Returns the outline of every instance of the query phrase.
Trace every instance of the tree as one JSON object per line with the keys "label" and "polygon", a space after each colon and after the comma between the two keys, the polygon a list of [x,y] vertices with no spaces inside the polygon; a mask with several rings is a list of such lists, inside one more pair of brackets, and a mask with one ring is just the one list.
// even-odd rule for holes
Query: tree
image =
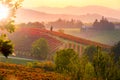
{"label": "tree", "polygon": [[85,66],[85,69],[83,77],[84,77],[84,80],[92,80],[94,77],[94,65],[93,67],[92,63],[88,62]]}
{"label": "tree", "polygon": [[49,47],[47,42],[46,39],[42,38],[39,39],[34,42],[33,41],[32,48],[32,55],[33,55],[38,58],[41,59],[46,59],[47,57],[48,52],[49,54]]}
{"label": "tree", "polygon": [[77,74],[79,70],[79,58],[77,53],[72,49],[62,49],[64,50],[57,51],[55,57],[54,61],[56,66],[56,69],[58,72],[66,74],[72,77],[72,79],[77,80],[78,80]]}
{"label": "tree", "polygon": [[114,75],[114,80],[119,80],[120,78],[120,68],[119,70],[120,66],[120,41],[112,47],[111,51],[114,55],[115,66],[114,67],[114,73],[115,77]]}
{"label": "tree", "polygon": [[115,74],[115,79],[113,80],[117,79],[115,80],[120,80],[120,57],[115,66],[114,72],[115,72],[114,76]]}
{"label": "tree", "polygon": [[22,26],[21,24],[18,26],[23,27],[24,26],[25,27],[29,27],[27,26],[37,28],[45,29],[45,27],[43,23],[37,22],[28,22],[27,24],[23,24]]}
{"label": "tree", "polygon": [[50,31],[53,31],[53,26],[51,26],[50,29]]}
{"label": "tree", "polygon": [[[90,76],[92,77],[92,74],[94,74],[93,72],[91,75],[91,72],[87,70],[90,69],[88,70],[92,70],[92,67],[90,65],[88,69],[88,67],[89,64],[91,64],[88,59],[88,56],[85,54],[83,54],[80,58],[79,64],[80,62],[78,75],[79,77],[78,76],[79,79],[78,80],[90,80],[91,79]],[[89,78],[90,79],[88,79],[88,78]]]}
{"label": "tree", "polygon": [[60,28],[81,28],[83,24],[81,21],[77,20],[70,19],[72,20],[68,21],[70,20],[64,20],[60,18],[61,19],[59,19],[54,22],[50,22],[46,25],[51,26],[52,25],[53,26],[57,28],[57,27]]}
{"label": "tree", "polygon": [[11,33],[12,32],[14,32],[15,28],[15,23],[14,25],[15,21],[15,17],[17,16],[15,16],[17,9],[21,7],[21,2],[23,2],[23,0],[0,0],[0,2],[2,5],[3,6],[7,6],[5,7],[9,9],[9,13],[8,17],[4,18],[5,19],[0,20],[0,24],[1,28],[6,30]]}
{"label": "tree", "polygon": [[114,62],[113,57],[110,53],[109,55],[108,53],[103,51],[98,48],[97,51],[98,52],[94,54],[93,60],[93,64],[95,73],[97,80],[117,80],[118,76],[117,78],[117,72],[116,74],[117,70],[117,66]]}
{"label": "tree", "polygon": [[97,52],[97,47],[93,46],[89,46],[84,50],[84,54],[88,55],[89,60],[92,61],[93,59],[94,54]]}
{"label": "tree", "polygon": [[103,18],[99,21],[98,22],[97,18],[93,24],[94,29],[99,30],[114,30],[115,26],[112,22],[109,22],[106,18],[102,17]]}
{"label": "tree", "polygon": [[[11,33],[14,32],[15,28],[15,18],[16,10],[22,5],[20,5],[23,0],[0,0],[0,5],[4,8],[9,10],[9,14],[8,17],[2,19],[2,17],[0,21],[0,26],[1,30],[5,30]],[[12,41],[8,39],[5,33],[1,33],[0,38],[0,52],[7,58],[9,54],[12,54],[13,52],[13,46],[11,42]],[[2,13],[1,11],[0,13]]]}
{"label": "tree", "polygon": [[119,59],[120,57],[120,41],[112,47],[112,51],[114,54],[116,63]]}
{"label": "tree", "polygon": [[6,36],[3,36],[3,39],[1,35],[0,42],[0,53],[2,53],[6,58],[10,55],[8,54],[12,54],[14,50],[13,47],[13,43],[12,45],[11,40],[7,40],[9,39],[6,40],[4,37]]}
{"label": "tree", "polygon": [[97,19],[96,19],[93,24],[93,27],[97,27],[99,23]]}

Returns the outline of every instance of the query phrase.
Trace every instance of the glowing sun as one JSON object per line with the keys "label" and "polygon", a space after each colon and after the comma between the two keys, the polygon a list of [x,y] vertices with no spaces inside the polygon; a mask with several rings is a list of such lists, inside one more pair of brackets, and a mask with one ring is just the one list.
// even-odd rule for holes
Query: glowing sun
{"label": "glowing sun", "polygon": [[7,6],[0,4],[0,20],[5,19],[8,17],[9,13],[9,8]]}

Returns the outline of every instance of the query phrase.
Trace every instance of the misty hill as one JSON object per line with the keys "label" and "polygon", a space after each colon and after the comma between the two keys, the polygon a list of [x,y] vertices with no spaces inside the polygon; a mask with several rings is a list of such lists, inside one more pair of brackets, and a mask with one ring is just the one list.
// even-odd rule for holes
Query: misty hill
{"label": "misty hill", "polygon": [[114,30],[115,29],[115,25],[111,22],[109,22],[106,18],[102,17],[103,18],[99,21],[98,22],[97,18],[93,24],[93,28],[96,30],[103,30],[101,31],[106,30]]}
{"label": "misty hill", "polygon": [[39,28],[34,28],[20,27],[21,28],[17,28],[15,32],[11,34],[9,34],[9,36],[15,46],[15,52],[17,57],[24,57],[28,58],[41,59],[35,56],[33,56],[35,57],[31,56],[30,52],[31,53],[32,46],[33,42],[41,38],[47,39],[45,40],[47,41],[49,48],[49,54],[54,53],[57,49],[58,51],[59,45],[60,47],[63,43],[63,42],[55,38],[50,36],[46,31],[46,30]]}
{"label": "misty hill", "polygon": [[[92,22],[96,19],[99,19],[97,20],[101,19],[102,15],[96,14],[92,14],[78,15],[63,14],[51,14],[43,12],[41,12],[29,9],[19,9],[17,12],[16,18],[16,22],[18,23],[29,22],[33,22],[40,21],[38,22],[44,21],[48,21],[46,22],[53,21],[54,21],[60,18],[64,19],[69,20],[73,19],[80,20],[83,22]],[[120,21],[119,19],[110,17],[107,17],[108,20],[116,22]]]}
{"label": "misty hill", "polygon": [[67,6],[69,7],[62,8],[58,8],[44,7],[35,8],[33,9],[39,11],[54,14],[52,13],[61,14],[66,14],[79,15],[88,14],[86,13],[93,14],[99,14],[107,17],[111,17],[120,19],[120,15],[118,14],[120,14],[120,10],[117,10],[105,7],[99,6],[91,6],[79,7]]}
{"label": "misty hill", "polygon": [[72,19],[69,21],[64,20],[60,19],[57,20],[53,22],[49,22],[49,23],[45,25],[48,27],[53,26],[51,27],[58,28],[80,28],[84,25],[83,24],[82,22],[77,20],[78,21],[76,21]]}

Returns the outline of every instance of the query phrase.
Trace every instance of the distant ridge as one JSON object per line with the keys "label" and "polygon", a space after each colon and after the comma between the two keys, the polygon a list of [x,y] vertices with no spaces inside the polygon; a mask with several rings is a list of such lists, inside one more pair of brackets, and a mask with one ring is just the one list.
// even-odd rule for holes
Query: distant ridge
{"label": "distant ridge", "polygon": [[120,14],[120,10],[118,10],[106,7],[93,5],[89,5],[91,6],[79,7],[70,6],[63,8],[58,8],[44,7],[40,7],[32,9],[35,10],[48,13],[64,14],[81,15],[86,14],[88,13],[91,14],[99,14],[107,17],[111,17],[120,19],[120,15],[118,14]]}
{"label": "distant ridge", "polygon": [[[103,15],[96,14],[92,13],[91,14],[89,13],[82,15],[77,15],[63,14],[54,14],[56,13],[53,14],[42,12],[37,11],[29,9],[24,9],[22,8],[17,11],[16,20],[17,23],[22,23],[26,22],[24,23],[31,22],[37,22],[35,21],[39,22],[44,21],[49,22],[50,21],[54,21],[60,18],[64,19],[69,20],[73,19],[80,20],[83,22],[92,22],[96,19],[99,19],[97,20],[101,19],[101,18]],[[116,22],[120,22],[120,19],[109,17],[107,17],[108,20]]]}

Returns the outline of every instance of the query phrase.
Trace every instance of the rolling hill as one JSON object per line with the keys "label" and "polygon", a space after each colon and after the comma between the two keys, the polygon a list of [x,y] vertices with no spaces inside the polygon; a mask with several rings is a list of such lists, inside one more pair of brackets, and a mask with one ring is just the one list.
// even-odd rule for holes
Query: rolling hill
{"label": "rolling hill", "polygon": [[[31,28],[21,27],[23,28],[18,28],[14,33],[10,34],[9,33],[9,37],[12,41],[15,46],[15,52],[17,57],[21,57],[33,59],[38,59],[38,60],[42,59],[36,56],[32,56],[35,54],[31,54],[31,51],[33,42],[41,38],[47,39],[46,40],[48,44],[49,48],[48,60],[49,59],[51,59],[56,51],[60,49],[61,48],[65,48],[63,47],[68,48],[63,45],[68,44],[66,45],[70,44],[74,45],[74,43],[78,43],[77,44],[76,46],[77,48],[77,45],[81,45],[81,44],[85,46],[90,45],[100,46],[101,47],[107,49],[111,48],[111,46],[104,44],[93,41],[88,40],[83,38],[77,37],[71,35],[58,32],[54,31],[44,30],[46,29],[35,28]],[[70,46],[71,45],[67,46],[70,47]],[[76,49],[76,48],[72,48],[75,49]],[[79,49],[81,49],[80,47]]]}
{"label": "rolling hill", "polygon": [[[8,34],[10,39],[11,39],[13,43],[15,46],[15,50],[16,56],[21,57],[30,58],[37,59],[37,58],[30,55],[33,42],[41,38],[47,39],[45,40],[47,41],[49,48],[49,54],[54,53],[57,49],[58,51],[59,47],[63,44],[63,42],[53,37],[49,36],[46,32],[47,31],[42,29],[36,28],[29,28],[21,27],[23,28],[18,28],[14,33],[10,34]],[[40,59],[39,57],[38,59]]]}
{"label": "rolling hill", "polygon": [[59,77],[59,80],[71,80],[69,78],[62,75],[58,73],[54,72],[50,71],[52,72],[45,71],[44,69],[36,68],[31,68],[21,65],[12,64],[8,63],[4,63],[0,62],[0,80],[58,80]]}
{"label": "rolling hill", "polygon": [[89,14],[87,13],[92,14],[99,14],[107,17],[111,17],[120,19],[120,15],[118,14],[120,14],[120,10],[113,9],[101,6],[91,5],[92,6],[78,7],[70,6],[63,8],[58,8],[44,7],[34,8],[33,10],[44,12],[54,14],[52,13],[59,14],[69,14],[76,15],[80,15]]}
{"label": "rolling hill", "polygon": [[[64,19],[69,20],[73,19],[80,20],[83,22],[92,22],[96,19],[99,19],[97,20],[101,19],[102,15],[101,15],[94,13],[89,13],[82,15],[68,14],[55,14],[54,12],[54,14],[42,12],[37,11],[29,9],[22,9],[22,8],[17,11],[16,19],[16,23],[22,23],[26,22],[24,23],[30,22],[34,22],[39,21],[37,22],[46,21],[44,22],[54,21],[60,18]],[[108,20],[116,22],[119,22],[120,20],[120,19],[109,17],[108,18],[107,16]]]}

